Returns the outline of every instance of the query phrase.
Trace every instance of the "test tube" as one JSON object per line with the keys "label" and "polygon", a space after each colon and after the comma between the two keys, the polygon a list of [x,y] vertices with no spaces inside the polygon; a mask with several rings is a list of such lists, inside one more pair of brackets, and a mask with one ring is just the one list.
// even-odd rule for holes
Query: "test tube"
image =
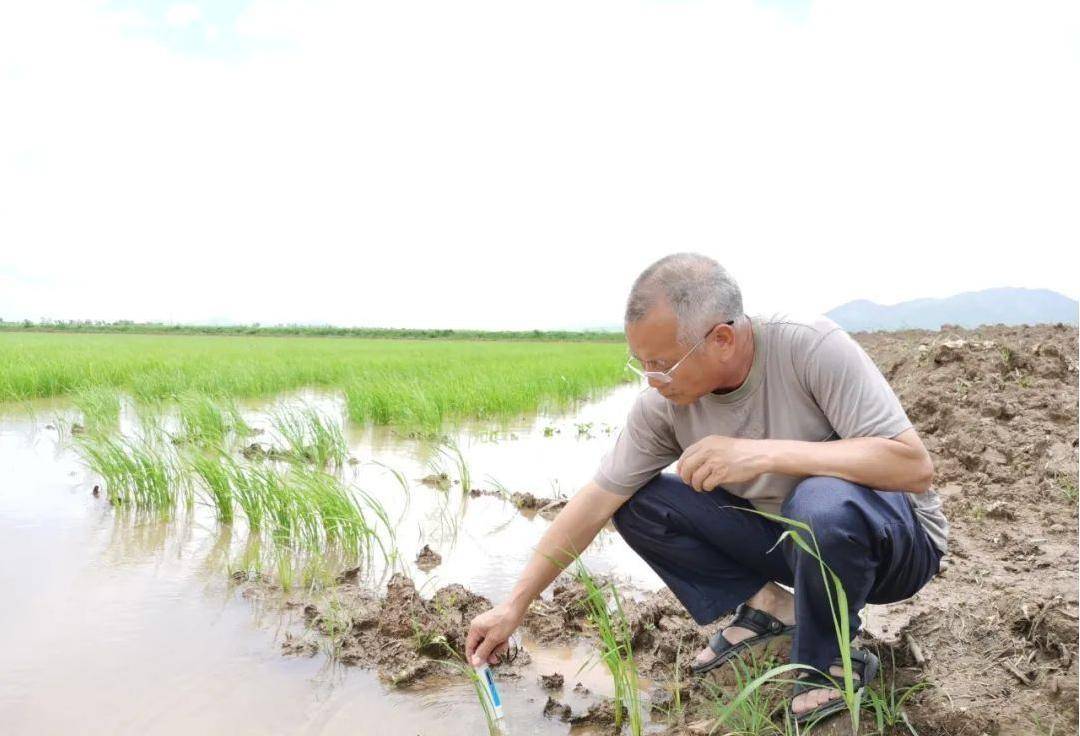
{"label": "test tube", "polygon": [[483,685],[490,706],[496,720],[501,720],[504,716],[501,697],[496,686],[493,674],[489,666],[485,664],[474,668]]}

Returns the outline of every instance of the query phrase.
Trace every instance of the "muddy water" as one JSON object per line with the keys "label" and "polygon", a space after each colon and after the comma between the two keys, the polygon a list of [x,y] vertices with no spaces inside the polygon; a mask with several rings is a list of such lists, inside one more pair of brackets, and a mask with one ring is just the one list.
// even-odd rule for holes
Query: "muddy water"
{"label": "muddy water", "polygon": [[[311,658],[282,656],[279,645],[286,633],[302,630],[301,622],[274,601],[244,599],[229,582],[227,559],[236,543],[205,508],[171,522],[123,517],[90,492],[95,480],[46,424],[55,406],[51,404],[34,419],[10,413],[0,419],[0,643],[5,672],[0,678],[0,732],[7,734],[187,734],[191,733],[390,734],[483,733],[482,715],[468,684],[455,682],[408,692],[390,690],[368,671],[337,666],[321,654]],[[398,546],[422,594],[454,581],[496,601],[509,590],[549,521],[527,517],[499,498],[465,496],[457,484],[445,493],[417,482],[440,468],[456,478],[453,466],[428,443],[382,429],[352,430],[349,449],[359,462],[345,473],[383,502],[398,525]],[[613,441],[638,388],[629,385],[563,416],[527,416],[497,428],[470,426],[455,431],[476,487],[528,491],[537,496],[569,495],[591,477],[600,456]],[[509,733],[567,733],[568,726],[540,716],[545,698],[535,676],[557,670],[566,676],[567,690],[560,698],[574,705],[569,689],[576,680],[600,694],[611,690],[600,665],[577,673],[591,656],[587,646],[544,650],[524,641],[534,660],[522,679],[503,683]],[[658,588],[661,582],[614,532],[606,529],[584,558],[594,572],[613,572],[640,591]],[[425,543],[443,555],[443,563],[425,574],[412,561]],[[306,394],[283,399],[313,402],[329,412],[341,412],[335,397]],[[267,403],[248,405],[247,419],[265,427]],[[409,494],[374,460],[397,468],[411,481]]]}

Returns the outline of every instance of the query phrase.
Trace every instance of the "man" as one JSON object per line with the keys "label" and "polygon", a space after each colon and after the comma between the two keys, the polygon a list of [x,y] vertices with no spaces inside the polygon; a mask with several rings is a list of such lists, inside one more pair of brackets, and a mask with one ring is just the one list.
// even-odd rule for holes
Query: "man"
{"label": "man", "polygon": [[[793,635],[791,660],[838,676],[840,654],[829,597],[818,560],[788,540],[776,545],[787,526],[754,510],[810,525],[825,563],[838,575],[848,599],[851,633],[859,628],[858,612],[866,605],[910,598],[938,572],[949,529],[931,485],[933,466],[927,451],[886,380],[858,344],[830,319],[745,316],[739,287],[716,261],[697,254],[674,254],[654,263],[635,281],[628,300],[625,325],[632,367],[647,378],[650,387],[639,395],[613,448],[605,455],[594,478],[573,497],[545,533],[509,597],[471,622],[466,653],[474,663],[495,662],[530,604],[610,520],[629,545],[648,562],[699,624],[705,625],[736,608],[735,620],[711,639],[692,666],[697,673],[724,665],[747,648],[780,636]],[[811,673],[797,682],[789,708],[800,722],[816,719],[845,707],[831,681]],[[873,679],[878,663],[872,654],[855,650],[852,656],[855,684]],[[676,474],[659,472],[676,461]]]}

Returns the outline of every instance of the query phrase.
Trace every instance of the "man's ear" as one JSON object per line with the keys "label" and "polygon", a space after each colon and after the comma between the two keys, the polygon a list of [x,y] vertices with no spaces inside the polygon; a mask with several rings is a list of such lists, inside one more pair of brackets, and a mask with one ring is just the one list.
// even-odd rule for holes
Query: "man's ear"
{"label": "man's ear", "polygon": [[716,341],[718,347],[725,350],[729,349],[734,345],[735,339],[735,332],[733,326],[720,323],[714,326],[709,339]]}

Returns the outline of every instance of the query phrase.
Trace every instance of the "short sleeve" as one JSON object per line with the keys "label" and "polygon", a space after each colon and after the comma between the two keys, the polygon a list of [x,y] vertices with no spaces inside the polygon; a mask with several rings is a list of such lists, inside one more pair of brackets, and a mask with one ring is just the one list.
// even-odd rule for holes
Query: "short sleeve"
{"label": "short sleeve", "polygon": [[603,457],[593,480],[604,489],[622,495],[630,496],[643,486],[659,472],[679,458],[681,451],[675,438],[673,429],[664,409],[665,399],[650,389],[639,394],[629,413],[625,424],[612,447]]}
{"label": "short sleeve", "polygon": [[883,375],[860,345],[843,329],[835,328],[824,336],[809,352],[804,369],[805,381],[810,392],[839,437],[879,437],[892,438],[913,426],[899,400]]}

